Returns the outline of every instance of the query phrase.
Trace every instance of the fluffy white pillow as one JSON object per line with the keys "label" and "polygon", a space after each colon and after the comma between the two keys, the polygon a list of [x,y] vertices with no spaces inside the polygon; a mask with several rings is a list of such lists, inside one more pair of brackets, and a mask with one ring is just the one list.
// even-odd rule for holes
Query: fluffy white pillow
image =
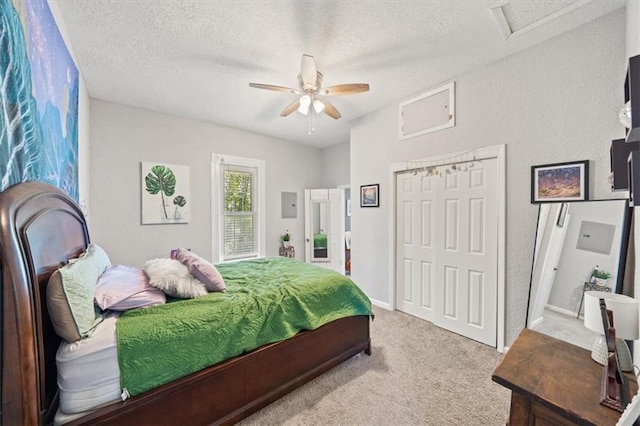
{"label": "fluffy white pillow", "polygon": [[178,260],[162,258],[146,261],[143,269],[149,277],[149,284],[161,290],[170,296],[180,298],[196,298],[207,294],[207,290],[201,281],[191,275],[187,267]]}

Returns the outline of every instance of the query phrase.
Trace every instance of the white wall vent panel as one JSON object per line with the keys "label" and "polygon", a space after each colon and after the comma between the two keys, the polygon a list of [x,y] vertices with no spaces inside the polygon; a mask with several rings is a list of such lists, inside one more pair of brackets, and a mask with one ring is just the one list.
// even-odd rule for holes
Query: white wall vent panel
{"label": "white wall vent panel", "polygon": [[399,105],[399,139],[401,140],[425,134],[447,128],[455,126],[455,88],[454,81],[450,83],[404,102]]}

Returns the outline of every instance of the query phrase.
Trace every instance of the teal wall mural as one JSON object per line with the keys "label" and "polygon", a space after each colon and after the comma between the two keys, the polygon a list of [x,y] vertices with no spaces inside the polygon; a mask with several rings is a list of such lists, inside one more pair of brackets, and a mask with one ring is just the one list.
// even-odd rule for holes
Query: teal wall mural
{"label": "teal wall mural", "polygon": [[78,202],[78,109],[79,73],[69,53],[46,0],[0,0],[0,106],[0,191],[19,182],[36,180],[46,182],[58,187]]}

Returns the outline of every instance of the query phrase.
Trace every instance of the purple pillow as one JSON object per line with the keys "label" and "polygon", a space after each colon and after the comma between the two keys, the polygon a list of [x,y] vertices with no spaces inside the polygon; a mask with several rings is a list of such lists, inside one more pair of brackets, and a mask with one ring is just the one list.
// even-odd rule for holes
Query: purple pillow
{"label": "purple pillow", "polygon": [[171,258],[179,261],[188,267],[190,273],[204,284],[208,292],[223,292],[227,289],[224,280],[214,265],[198,256],[189,250],[182,248],[178,248],[171,251]]}
{"label": "purple pillow", "polygon": [[154,306],[166,303],[166,297],[165,293],[149,284],[149,279],[146,273],[141,269],[132,266],[118,265],[110,265],[99,278],[96,285],[95,298],[96,304],[103,310],[125,311],[131,309]]}

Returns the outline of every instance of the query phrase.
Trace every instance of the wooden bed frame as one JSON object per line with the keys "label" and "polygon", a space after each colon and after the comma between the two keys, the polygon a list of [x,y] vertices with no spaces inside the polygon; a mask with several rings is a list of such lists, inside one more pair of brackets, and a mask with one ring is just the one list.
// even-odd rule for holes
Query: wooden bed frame
{"label": "wooden bed frame", "polygon": [[[52,423],[58,404],[58,394],[55,355],[61,339],[54,332],[46,307],[46,285],[52,272],[84,251],[90,241],[84,216],[75,203],[61,191],[45,183],[29,182],[13,186],[0,194],[0,250],[2,274],[2,311],[0,329],[2,333],[1,420],[2,425],[39,425]],[[360,352],[371,353],[368,316],[355,316],[334,321],[314,331],[304,331],[285,341],[267,345],[122,402],[115,402],[78,419],[73,424],[228,424],[235,423]]]}

